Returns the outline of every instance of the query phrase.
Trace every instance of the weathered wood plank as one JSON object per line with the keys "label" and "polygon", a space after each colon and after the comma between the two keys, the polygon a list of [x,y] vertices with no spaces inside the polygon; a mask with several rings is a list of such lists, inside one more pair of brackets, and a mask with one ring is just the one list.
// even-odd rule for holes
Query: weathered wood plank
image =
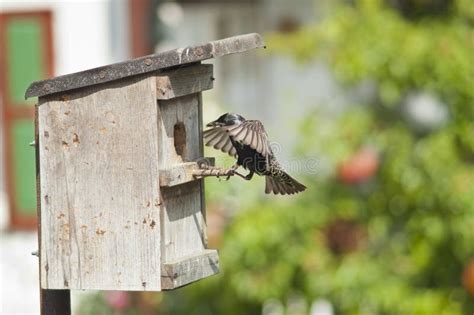
{"label": "weathered wood plank", "polygon": [[197,162],[187,162],[185,163],[181,163],[169,169],[160,170],[160,186],[167,186],[169,187],[174,186],[196,180],[192,175],[194,171],[199,169]]}
{"label": "weathered wood plank", "polygon": [[157,98],[160,100],[165,100],[174,98],[199,92],[213,88],[213,64],[197,64],[188,66],[181,67],[171,70],[164,71],[157,74],[156,80],[157,84]]}
{"label": "weathered wood plank", "polygon": [[199,143],[200,141],[198,132],[199,128],[198,116],[198,99],[197,94],[192,94],[169,100],[158,100],[158,127],[160,131],[159,138],[159,164],[161,168],[173,166],[179,163],[195,161],[202,157],[199,150]]}
{"label": "weathered wood plank", "polygon": [[41,240],[40,249],[41,271],[41,287],[45,289],[156,290],[161,290],[160,271],[161,258],[160,247],[160,216],[159,173],[156,159],[158,155],[158,130],[155,77],[151,75],[97,86],[86,91],[76,90],[67,95],[58,95],[40,98],[39,115],[39,142],[41,182]]}
{"label": "weathered wood plank", "polygon": [[[162,262],[168,262],[193,253],[205,250],[204,219],[201,207],[201,188],[200,181],[192,181],[181,185],[161,188],[162,206],[161,218],[162,226]],[[160,132],[158,140],[159,151],[158,158],[159,169],[169,169],[179,164],[196,160],[202,157],[199,144],[202,140],[199,132],[198,109],[198,93],[167,100],[158,100],[158,124]]]}
{"label": "weathered wood plank", "polygon": [[162,289],[165,290],[174,289],[212,275],[219,273],[219,258],[216,250],[205,250],[205,251],[183,257],[181,259],[163,264],[162,269]]}
{"label": "weathered wood plank", "polygon": [[213,166],[215,162],[215,158],[206,158],[196,162],[191,162],[181,163],[174,166],[168,169],[162,169],[159,171],[160,175],[160,186],[167,186],[169,187],[174,186],[192,181],[197,180],[195,176],[193,175],[195,171],[200,170],[202,165],[203,164],[207,166]]}
{"label": "weathered wood plank", "polygon": [[123,78],[157,71],[158,70],[185,64],[193,63],[230,54],[239,53],[258,48],[264,47],[263,40],[260,35],[256,33],[251,33],[209,42],[209,43],[171,50],[101,67],[40,81],[33,82],[28,88],[25,94],[25,98],[36,96],[43,96],[108,82]]}
{"label": "weathered wood plank", "polygon": [[[41,289],[41,260],[38,260],[38,266],[40,278],[39,281],[40,307],[40,315],[47,315],[51,314],[56,315],[62,314],[63,315],[70,315],[71,311],[70,290],[53,290]],[[40,171],[40,152],[37,146],[35,150],[36,178],[36,197],[37,205],[38,227],[38,248],[40,248],[41,242],[41,189],[40,184],[41,180]],[[35,144],[39,143],[39,127],[38,123],[39,119],[38,109],[38,105],[35,105]],[[40,257],[40,250],[35,251],[36,256]]]}
{"label": "weathered wood plank", "polygon": [[[204,248],[208,248],[207,222],[207,217],[205,197],[205,182],[203,177],[200,181],[201,201],[201,211],[203,218],[203,224],[202,229],[204,244]],[[204,150],[203,131],[204,128],[203,123],[203,102],[202,93],[198,93],[198,118],[199,150],[201,156],[205,155],[204,154]],[[213,165],[216,163],[214,158]]]}

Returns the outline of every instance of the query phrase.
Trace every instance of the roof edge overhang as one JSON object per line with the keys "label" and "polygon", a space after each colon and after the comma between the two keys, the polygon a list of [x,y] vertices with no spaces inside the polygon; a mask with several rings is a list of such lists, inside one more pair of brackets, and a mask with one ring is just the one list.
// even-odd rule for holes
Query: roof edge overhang
{"label": "roof edge overhang", "polygon": [[74,73],[34,82],[26,89],[25,98],[34,97],[38,97],[99,84],[137,75],[172,67],[201,61],[231,54],[240,53],[259,48],[265,48],[262,37],[256,33],[251,33],[209,42],[209,43],[171,50],[160,53],[153,54],[122,62],[108,65]]}

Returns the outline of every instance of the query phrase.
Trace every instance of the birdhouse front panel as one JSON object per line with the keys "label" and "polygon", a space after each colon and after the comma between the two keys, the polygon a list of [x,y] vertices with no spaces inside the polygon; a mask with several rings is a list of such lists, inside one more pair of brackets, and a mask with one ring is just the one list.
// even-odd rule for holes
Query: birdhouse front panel
{"label": "birdhouse front panel", "polygon": [[[162,253],[164,262],[178,259],[182,256],[203,251],[206,246],[204,232],[204,218],[202,210],[201,180],[196,180],[171,187],[162,187],[163,210]],[[163,131],[159,136],[159,164],[161,169],[170,169],[183,163],[195,161],[203,156],[199,127],[199,112],[200,104],[198,94],[189,95],[169,100],[158,100],[158,121],[159,129]],[[195,235],[201,236],[197,239]]]}
{"label": "birdhouse front panel", "polygon": [[122,81],[117,81],[75,92],[41,98],[38,110],[38,130],[40,158],[41,224],[41,284],[43,288],[54,289],[161,290],[161,242],[160,219],[161,201],[157,157],[160,153],[158,139],[158,114],[153,75]]}
{"label": "birdhouse front panel", "polygon": [[161,202],[162,262],[162,289],[172,289],[218,272],[217,251],[206,250],[207,246],[203,180],[190,177],[191,170],[187,169],[188,165],[196,166],[196,162],[203,157],[202,126],[202,99],[200,91],[212,88],[213,84],[213,66],[206,64],[197,64],[161,72],[157,76],[158,106],[159,151],[158,162],[160,168]]}

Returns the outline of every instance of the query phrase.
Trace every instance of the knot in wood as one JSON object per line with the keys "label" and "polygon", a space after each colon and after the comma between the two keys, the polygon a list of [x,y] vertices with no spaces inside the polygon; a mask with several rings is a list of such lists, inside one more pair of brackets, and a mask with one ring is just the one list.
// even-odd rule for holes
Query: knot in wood
{"label": "knot in wood", "polygon": [[144,62],[146,66],[151,66],[153,62],[152,61],[150,58],[146,58]]}

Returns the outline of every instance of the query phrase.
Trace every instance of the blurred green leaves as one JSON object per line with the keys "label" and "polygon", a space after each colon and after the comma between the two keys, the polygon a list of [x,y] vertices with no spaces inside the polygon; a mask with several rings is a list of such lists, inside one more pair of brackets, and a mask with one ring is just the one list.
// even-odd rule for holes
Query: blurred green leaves
{"label": "blurred green leaves", "polygon": [[330,64],[337,78],[345,84],[356,84],[364,80],[373,80],[378,86],[379,105],[391,108],[397,105],[411,90],[422,90],[434,92],[449,106],[453,119],[452,125],[462,150],[472,158],[474,154],[474,78],[474,23],[474,7],[470,0],[454,1],[456,9],[452,14],[438,18],[426,18],[414,21],[407,20],[394,10],[382,5],[381,1],[358,0],[354,6],[343,6],[336,10],[332,16],[320,24],[306,27],[292,34],[273,34],[268,39],[270,52],[287,54],[304,63],[314,58],[321,58]]}

